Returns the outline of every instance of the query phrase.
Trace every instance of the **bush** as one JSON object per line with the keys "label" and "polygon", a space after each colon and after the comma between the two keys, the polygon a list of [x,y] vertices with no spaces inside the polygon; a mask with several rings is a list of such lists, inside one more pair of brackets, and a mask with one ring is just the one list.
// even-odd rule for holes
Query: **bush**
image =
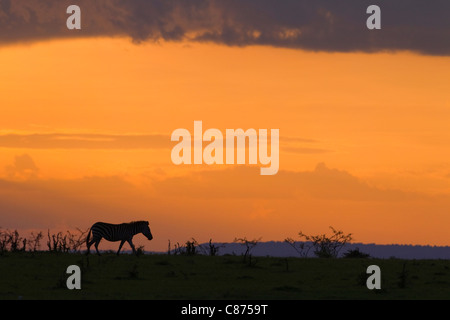
{"label": "bush", "polygon": [[325,234],[317,235],[307,235],[302,232],[299,232],[299,237],[303,240],[297,248],[296,243],[292,238],[288,238],[284,241],[291,245],[302,257],[306,257],[311,249],[313,249],[316,256],[320,258],[337,258],[340,250],[348,243],[352,240],[352,234],[344,234],[343,231],[337,230],[330,226],[331,231],[332,229],[332,234],[329,236]]}
{"label": "bush", "polygon": [[144,246],[140,245],[142,246],[140,246],[137,248],[136,249],[136,256],[139,256],[137,257],[144,255],[145,253]]}
{"label": "bush", "polygon": [[[37,252],[40,248],[40,243],[44,236],[42,232],[36,234],[32,232],[30,237],[27,238],[20,235],[18,231],[2,230],[0,228],[0,254],[7,252],[19,252],[17,251],[26,252],[24,251]],[[50,230],[48,230],[48,235],[47,246],[49,251],[60,252],[80,252],[81,247],[85,242],[87,231],[82,231],[78,228],[76,233],[72,233],[68,230],[64,235],[61,231],[56,234],[50,234]]]}
{"label": "bush", "polygon": [[245,246],[246,250],[244,254],[243,255],[243,260],[244,264],[247,260],[247,258],[248,256],[250,261],[249,264],[250,265],[252,264],[251,259],[252,255],[251,254],[252,249],[256,246],[261,239],[262,238],[257,239],[249,240],[245,237],[243,238],[235,238],[234,242],[239,243],[244,246]]}
{"label": "bush", "polygon": [[359,248],[357,248],[353,250],[349,250],[345,253],[344,254],[344,258],[369,258],[370,256],[370,254],[364,253],[359,250]]}

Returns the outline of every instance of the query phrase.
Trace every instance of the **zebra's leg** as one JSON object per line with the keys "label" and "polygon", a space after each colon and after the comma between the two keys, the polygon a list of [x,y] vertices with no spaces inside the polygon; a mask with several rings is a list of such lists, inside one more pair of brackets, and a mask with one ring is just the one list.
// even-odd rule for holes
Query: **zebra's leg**
{"label": "zebra's leg", "polygon": [[125,242],[125,240],[122,240],[119,246],[119,248],[117,252],[117,254],[118,256],[122,247]]}
{"label": "zebra's leg", "polygon": [[90,254],[90,249],[91,245],[95,242],[95,239],[93,239],[88,243],[87,244],[87,253],[86,253],[87,255]]}
{"label": "zebra's leg", "polygon": [[97,240],[96,240],[95,244],[95,248],[98,255],[100,256],[101,255],[98,249],[98,246],[101,240],[101,238]]}
{"label": "zebra's leg", "polygon": [[134,244],[132,243],[132,239],[128,239],[127,241],[131,247],[134,255],[135,253],[136,255],[136,252]]}

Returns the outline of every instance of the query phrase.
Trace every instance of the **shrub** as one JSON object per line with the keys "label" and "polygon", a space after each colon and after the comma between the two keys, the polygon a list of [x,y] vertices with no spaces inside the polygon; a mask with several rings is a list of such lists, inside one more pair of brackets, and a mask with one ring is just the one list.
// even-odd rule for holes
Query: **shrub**
{"label": "shrub", "polygon": [[244,264],[247,260],[247,256],[248,257],[250,258],[250,262],[249,262],[251,265],[251,250],[256,246],[261,239],[262,238],[251,240],[247,240],[247,238],[245,237],[243,238],[235,238],[234,242],[240,243],[241,245],[245,246],[246,250],[243,256],[244,258]]}
{"label": "shrub", "polygon": [[371,255],[360,251],[359,248],[357,248],[353,250],[349,250],[345,253],[344,254],[344,258],[369,258],[370,256]]}
{"label": "shrub", "polygon": [[284,240],[293,247],[302,257],[306,257],[311,249],[314,249],[314,253],[317,257],[322,258],[337,258],[341,249],[348,243],[352,240],[352,234],[344,234],[344,231],[337,230],[330,226],[332,233],[331,235],[322,234],[320,235],[307,235],[302,232],[299,232],[299,236],[302,240],[298,246],[294,240],[290,238]]}

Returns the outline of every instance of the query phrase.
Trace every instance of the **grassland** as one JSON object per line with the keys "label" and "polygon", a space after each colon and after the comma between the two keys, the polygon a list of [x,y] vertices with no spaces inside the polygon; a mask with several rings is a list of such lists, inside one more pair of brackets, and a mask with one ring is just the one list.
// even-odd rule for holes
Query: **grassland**
{"label": "grassland", "polygon": [[[11,253],[7,252],[0,256],[0,299],[176,299],[450,299],[450,261],[446,260],[350,259],[316,259],[253,257],[251,263],[243,262],[242,256],[188,256],[146,255],[138,256],[105,254],[101,256],[74,254],[60,254],[45,252],[37,252]],[[365,284],[367,267],[373,264],[380,266],[382,274],[382,290],[368,290]],[[67,267],[74,264],[80,266],[82,273],[82,290],[70,290],[66,289]]]}

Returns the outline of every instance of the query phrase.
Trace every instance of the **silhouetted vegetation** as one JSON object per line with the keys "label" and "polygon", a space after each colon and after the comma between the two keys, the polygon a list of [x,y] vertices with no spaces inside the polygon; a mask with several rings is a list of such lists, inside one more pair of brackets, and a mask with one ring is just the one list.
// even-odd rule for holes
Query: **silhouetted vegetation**
{"label": "silhouetted vegetation", "polygon": [[32,246],[32,251],[35,252],[39,250],[40,248],[40,242],[43,238],[43,233],[41,232],[35,235],[32,231],[31,236],[31,240],[29,245]]}
{"label": "silhouetted vegetation", "polygon": [[191,242],[188,240],[185,245],[185,254],[188,255],[193,255],[197,254],[197,249],[196,249],[198,244],[196,240],[193,237]]}
{"label": "silhouetted vegetation", "polygon": [[403,263],[402,270],[398,275],[398,287],[402,289],[406,288],[409,280],[409,273],[407,269],[406,270],[407,263],[406,261]]}
{"label": "silhouetted vegetation", "polygon": [[[42,231],[35,234],[33,231],[28,238],[20,235],[17,230],[12,231],[8,230],[0,230],[0,254],[7,252],[23,252],[27,251],[34,252],[40,250],[41,245],[41,241],[44,237]],[[79,229],[75,232],[67,231],[65,234],[61,232],[51,234],[49,229],[47,235],[47,245],[48,251],[55,252],[80,252],[82,247],[85,242],[86,236],[88,231],[83,231]]]}
{"label": "silhouetted vegetation", "polygon": [[55,234],[50,234],[50,230],[48,230],[48,238],[47,243],[48,251],[55,252],[62,252],[66,253],[71,252],[80,252],[82,246],[86,241],[87,234],[89,230],[84,231],[77,229],[78,233],[71,233],[70,231],[66,231],[66,233],[59,232]]}
{"label": "silhouetted vegetation", "polygon": [[174,249],[171,252],[175,255],[180,255],[185,253],[185,247],[184,245],[180,245],[180,243],[178,242],[174,245]]}
{"label": "silhouetted vegetation", "polygon": [[214,256],[218,255],[219,249],[224,246],[223,245],[219,246],[217,245],[212,243],[212,239],[210,239],[209,242],[209,254],[210,256]]}
{"label": "silhouetted vegetation", "polygon": [[31,234],[31,238],[27,238],[20,236],[17,230],[12,231],[8,230],[0,230],[0,254],[6,252],[33,251],[37,251],[40,246],[40,242],[43,237],[42,231],[35,235],[34,233]]}
{"label": "silhouetted vegetation", "polygon": [[141,245],[136,248],[136,253],[135,251],[136,256],[139,256],[137,257],[144,255],[145,253],[144,246]]}
{"label": "silhouetted vegetation", "polygon": [[244,264],[247,260],[248,257],[249,261],[249,266],[252,266],[257,263],[254,261],[252,265],[252,258],[251,251],[258,243],[261,239],[262,238],[257,239],[249,240],[245,237],[243,238],[235,238],[234,242],[239,243],[244,246],[245,246],[245,251],[243,255],[243,260]]}
{"label": "silhouetted vegetation", "polygon": [[171,240],[168,241],[168,248],[167,255],[197,255],[199,254],[204,255],[215,256],[218,254],[219,250],[223,245],[214,244],[211,238],[208,244],[201,244],[194,238],[189,239],[191,240],[186,241],[184,245],[177,242],[172,250]]}
{"label": "silhouetted vegetation", "polygon": [[291,238],[286,238],[284,241],[292,247],[298,253],[300,257],[304,258],[308,257],[308,255],[312,247],[312,245],[308,243],[302,242],[298,242]]}
{"label": "silhouetted vegetation", "polygon": [[297,242],[291,238],[286,238],[285,242],[289,244],[299,253],[301,257],[307,257],[310,250],[314,250],[313,252],[317,257],[322,258],[337,258],[341,249],[348,243],[350,243],[352,239],[352,233],[346,234],[343,231],[337,230],[330,226],[332,233],[331,235],[324,234],[316,235],[307,235],[302,232],[299,232],[300,242]]}
{"label": "silhouetted vegetation", "polygon": [[360,251],[360,249],[359,248],[355,248],[357,249],[349,250],[345,253],[344,253],[343,257],[346,258],[358,258],[362,259],[366,258],[370,258],[370,254],[365,253]]}

